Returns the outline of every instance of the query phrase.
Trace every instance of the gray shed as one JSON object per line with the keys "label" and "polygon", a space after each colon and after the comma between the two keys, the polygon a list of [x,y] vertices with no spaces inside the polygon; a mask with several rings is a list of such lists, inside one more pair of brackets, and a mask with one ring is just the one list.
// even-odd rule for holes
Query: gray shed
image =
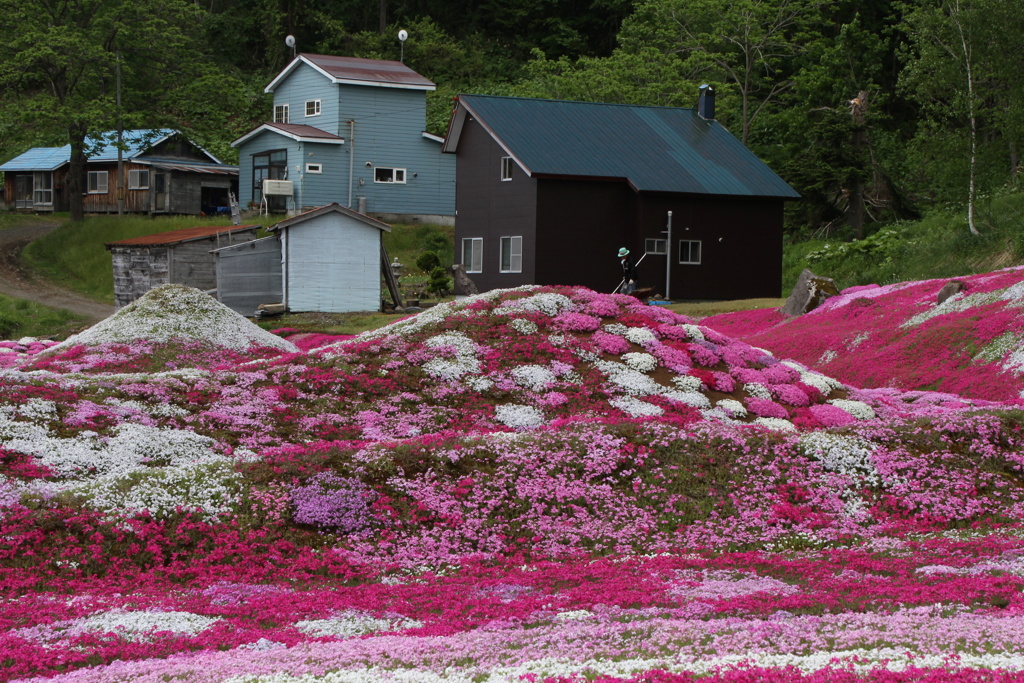
{"label": "gray shed", "polygon": [[169,283],[185,285],[206,291],[215,289],[217,285],[214,256],[211,251],[218,248],[253,240],[261,225],[235,226],[231,225],[194,227],[108,243],[104,246],[112,253],[116,307],[120,308],[139,298],[153,287]]}
{"label": "gray shed", "polygon": [[281,244],[276,235],[213,250],[216,260],[217,297],[220,302],[242,315],[253,316],[260,304],[283,303]]}
{"label": "gray shed", "polygon": [[283,268],[283,296],[287,309],[294,312],[346,312],[379,310],[381,303],[381,234],[392,229],[387,224],[334,203],[297,215],[268,228],[280,237]]}

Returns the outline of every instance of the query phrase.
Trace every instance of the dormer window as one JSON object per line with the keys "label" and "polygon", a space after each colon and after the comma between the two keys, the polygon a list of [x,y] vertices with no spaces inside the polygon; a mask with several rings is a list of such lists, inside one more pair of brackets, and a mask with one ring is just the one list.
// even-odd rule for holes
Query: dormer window
{"label": "dormer window", "polygon": [[305,117],[311,117],[321,115],[321,99],[316,99],[314,100],[307,100],[305,103]]}
{"label": "dormer window", "polygon": [[289,104],[283,104],[281,105],[276,105],[274,109],[274,123],[290,123],[289,108]]}

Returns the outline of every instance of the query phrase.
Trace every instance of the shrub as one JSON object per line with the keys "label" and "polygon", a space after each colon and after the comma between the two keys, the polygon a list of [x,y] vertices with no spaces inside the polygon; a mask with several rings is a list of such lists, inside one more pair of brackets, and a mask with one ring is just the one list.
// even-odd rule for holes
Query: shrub
{"label": "shrub", "polygon": [[426,285],[427,291],[441,297],[452,289],[452,281],[448,276],[446,271],[442,266],[438,266],[429,271],[429,279]]}
{"label": "shrub", "polygon": [[417,258],[415,264],[417,268],[426,273],[430,273],[441,265],[439,256],[433,251],[425,251]]}

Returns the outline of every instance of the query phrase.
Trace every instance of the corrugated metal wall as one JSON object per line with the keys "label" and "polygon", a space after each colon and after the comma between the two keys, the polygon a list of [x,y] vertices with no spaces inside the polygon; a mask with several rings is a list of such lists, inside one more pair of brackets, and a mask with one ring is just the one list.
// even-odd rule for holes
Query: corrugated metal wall
{"label": "corrugated metal wall", "polygon": [[217,299],[233,310],[245,316],[252,316],[259,305],[267,303],[279,303],[283,301],[281,250],[281,244],[277,237],[268,237],[216,250]]}

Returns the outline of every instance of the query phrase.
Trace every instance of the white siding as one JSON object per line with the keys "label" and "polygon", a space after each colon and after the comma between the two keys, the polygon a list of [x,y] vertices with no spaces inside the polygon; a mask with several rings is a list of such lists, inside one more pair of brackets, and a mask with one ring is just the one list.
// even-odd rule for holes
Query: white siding
{"label": "white siding", "polygon": [[380,229],[339,214],[332,213],[316,217],[289,227],[286,251],[287,304],[290,311],[350,312],[379,310],[381,299]]}

